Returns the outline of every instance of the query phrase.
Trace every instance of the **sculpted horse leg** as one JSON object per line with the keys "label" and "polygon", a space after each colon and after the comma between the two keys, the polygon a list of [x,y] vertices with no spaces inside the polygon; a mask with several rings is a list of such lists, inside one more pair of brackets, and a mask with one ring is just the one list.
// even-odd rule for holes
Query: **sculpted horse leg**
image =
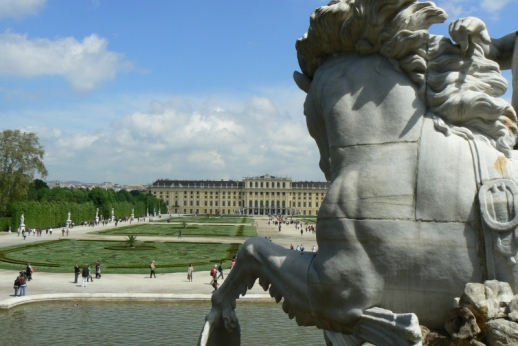
{"label": "sculpted horse leg", "polygon": [[199,339],[199,345],[240,345],[239,325],[234,310],[236,306],[236,299],[245,294],[248,288],[252,288],[257,279],[264,290],[269,290],[270,295],[278,302],[284,297],[283,308],[285,312],[289,314],[290,318],[296,318],[297,324],[306,326],[313,325],[309,309],[307,278],[307,273],[316,253],[307,253],[290,250],[274,244],[267,240],[259,237],[255,237],[247,240],[238,253],[236,263],[224,282],[212,295],[212,310],[206,317],[205,324]]}
{"label": "sculpted horse leg", "polygon": [[257,236],[247,241],[240,250],[236,264],[221,287],[212,295],[212,309],[206,317],[205,324],[199,339],[199,345],[240,345],[240,329],[234,310],[236,306],[236,300],[254,285],[255,281],[259,278],[259,283],[278,302],[283,299],[282,309],[301,326],[313,326],[341,333],[357,335],[360,340],[367,341],[380,345],[419,345],[421,335],[416,335],[415,328],[417,321],[414,315],[407,314],[395,315],[386,310],[372,308],[378,306],[381,300],[383,288],[383,280],[374,268],[365,265],[371,261],[360,242],[341,243],[342,239],[332,237],[322,243],[327,247],[325,251],[314,253],[303,253],[283,248]]}

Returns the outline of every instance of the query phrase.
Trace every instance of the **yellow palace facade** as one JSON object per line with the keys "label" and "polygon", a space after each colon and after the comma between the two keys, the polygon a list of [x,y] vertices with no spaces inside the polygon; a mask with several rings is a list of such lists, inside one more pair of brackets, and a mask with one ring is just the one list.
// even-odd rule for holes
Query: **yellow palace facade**
{"label": "yellow palace facade", "polygon": [[230,180],[177,180],[159,179],[149,186],[148,191],[167,204],[169,213],[236,214],[259,215],[272,215],[276,214],[291,215],[316,215],[329,188],[330,182],[295,182],[289,177],[277,177],[266,174],[258,177],[245,177],[242,181]]}

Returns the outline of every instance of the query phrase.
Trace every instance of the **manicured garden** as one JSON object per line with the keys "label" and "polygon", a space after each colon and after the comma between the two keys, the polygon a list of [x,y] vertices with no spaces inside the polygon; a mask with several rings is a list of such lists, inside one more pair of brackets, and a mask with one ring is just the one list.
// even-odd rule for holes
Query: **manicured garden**
{"label": "manicured garden", "polygon": [[103,273],[136,274],[148,274],[150,261],[156,260],[157,273],[169,273],[186,271],[188,265],[192,263],[197,271],[208,270],[216,263],[224,260],[224,266],[228,268],[233,254],[237,252],[240,244],[198,243],[160,242],[138,242],[138,245],[145,245],[147,249],[143,249],[126,247],[126,243],[122,241],[107,241],[73,240],[64,239],[55,241],[34,243],[0,249],[0,269],[21,270],[30,261],[37,271],[48,272],[68,272],[73,273],[73,268],[76,263],[80,265],[91,264],[93,269],[96,260],[100,260]]}
{"label": "manicured garden", "polygon": [[203,215],[199,215],[195,217],[191,216],[187,216],[175,217],[168,219],[163,218],[157,221],[162,222],[166,222],[170,219],[170,222],[182,222],[184,221],[190,223],[218,223],[241,224],[250,224],[253,222],[253,218],[240,215],[225,215],[221,216],[217,215],[211,215],[205,214]]}
{"label": "manicured garden", "polygon": [[256,228],[252,226],[238,225],[203,225],[194,225],[187,222],[187,218],[181,220],[186,224],[180,223],[161,224],[145,223],[136,224],[129,226],[118,227],[100,231],[92,232],[94,233],[106,235],[122,235],[159,236],[170,236],[178,237],[180,230],[183,237],[193,237],[206,236],[215,237],[240,236],[249,237],[257,235]]}

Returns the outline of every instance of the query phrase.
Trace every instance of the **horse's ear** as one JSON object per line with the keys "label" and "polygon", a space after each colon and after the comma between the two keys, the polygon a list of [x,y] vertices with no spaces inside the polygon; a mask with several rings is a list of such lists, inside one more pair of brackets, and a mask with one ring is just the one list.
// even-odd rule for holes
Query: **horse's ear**
{"label": "horse's ear", "polygon": [[299,88],[303,91],[307,93],[308,93],[309,90],[311,85],[312,79],[307,76],[304,74],[297,72],[299,71],[294,71],[293,76],[294,80]]}

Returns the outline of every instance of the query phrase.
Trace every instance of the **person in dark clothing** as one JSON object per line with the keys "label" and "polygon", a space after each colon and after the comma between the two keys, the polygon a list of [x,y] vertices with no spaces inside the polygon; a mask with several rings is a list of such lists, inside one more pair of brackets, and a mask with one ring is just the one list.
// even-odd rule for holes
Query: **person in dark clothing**
{"label": "person in dark clothing", "polygon": [[77,265],[79,264],[75,264],[74,270],[75,272],[75,279],[74,283],[78,283],[78,278],[81,273],[81,270],[79,266]]}
{"label": "person in dark clothing", "polygon": [[90,274],[89,267],[89,265],[85,265],[82,270],[82,287],[87,287],[87,281]]}
{"label": "person in dark clothing", "polygon": [[33,269],[30,263],[28,263],[26,269],[27,280],[30,281],[32,280],[32,277]]}
{"label": "person in dark clothing", "polygon": [[101,277],[101,267],[99,259],[96,263],[96,268],[95,266],[96,273],[95,279],[96,277],[96,279],[100,279]]}

